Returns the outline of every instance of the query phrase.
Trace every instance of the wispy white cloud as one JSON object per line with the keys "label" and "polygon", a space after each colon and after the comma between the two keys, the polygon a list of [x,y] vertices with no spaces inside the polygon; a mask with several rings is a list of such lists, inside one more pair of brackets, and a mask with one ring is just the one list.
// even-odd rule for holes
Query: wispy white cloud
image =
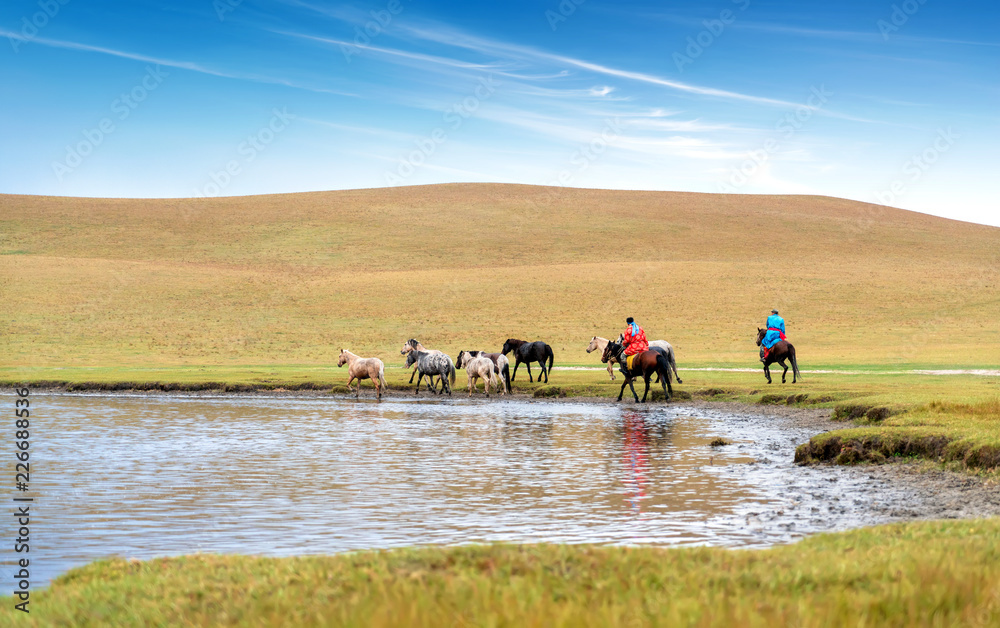
{"label": "wispy white cloud", "polygon": [[100,54],[162,66],[185,70],[222,78],[276,85],[318,93],[356,97],[356,94],[338,90],[301,84],[286,79],[250,74],[232,72],[213,68],[194,62],[182,61],[77,42],[39,37],[27,39],[17,33],[0,28],[0,37],[8,37],[38,45],[55,48]]}
{"label": "wispy white cloud", "polygon": [[666,87],[681,92],[779,107],[797,107],[798,103],[691,84],[645,73],[615,68],[581,59],[552,53],[527,46],[508,43],[471,35],[443,26],[431,28],[426,28],[403,25],[399,27],[415,37],[449,46],[462,48],[482,54],[530,59],[574,67],[599,74]]}

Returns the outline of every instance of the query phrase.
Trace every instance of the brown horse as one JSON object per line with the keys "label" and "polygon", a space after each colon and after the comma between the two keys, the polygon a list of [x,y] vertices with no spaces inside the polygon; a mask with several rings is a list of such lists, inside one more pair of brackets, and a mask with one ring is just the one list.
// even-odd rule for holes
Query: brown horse
{"label": "brown horse", "polygon": [[351,389],[351,383],[357,378],[358,384],[356,398],[360,396],[361,380],[370,378],[375,385],[377,399],[381,398],[382,391],[386,384],[384,377],[384,364],[379,358],[362,358],[342,348],[338,362],[338,367],[342,367],[346,363],[348,367],[349,380],[347,386]]}
{"label": "brown horse", "polygon": [[[797,377],[801,376],[797,364],[795,349],[793,345],[785,340],[779,340],[770,350],[765,360],[763,368],[768,384],[772,383],[769,369],[769,365],[776,362],[783,366],[782,383],[786,383],[786,375],[789,367],[784,363],[786,359],[790,361],[793,369],[793,384],[797,382]],[[761,346],[763,339],[768,330],[759,328],[756,341],[757,346]]]}
{"label": "brown horse", "polygon": [[670,400],[672,396],[671,373],[667,360],[662,353],[656,350],[649,350],[635,355],[632,364],[632,369],[628,368],[622,345],[610,340],[602,355],[602,362],[607,363],[613,358],[619,362],[621,372],[625,379],[622,385],[617,401],[621,401],[626,384],[629,386],[636,402],[640,402],[633,383],[635,378],[642,377],[645,384],[645,390],[641,402],[645,404],[649,390],[651,377],[654,373],[658,374],[666,399]]}

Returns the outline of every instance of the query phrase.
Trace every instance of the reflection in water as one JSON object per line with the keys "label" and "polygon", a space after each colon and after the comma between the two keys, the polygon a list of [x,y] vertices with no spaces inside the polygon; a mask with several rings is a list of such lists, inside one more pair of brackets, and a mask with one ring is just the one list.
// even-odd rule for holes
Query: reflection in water
{"label": "reflection in water", "polygon": [[649,448],[648,436],[643,415],[633,411],[623,411],[624,437],[625,474],[623,478],[623,483],[629,492],[628,502],[633,512],[637,515],[641,514],[641,501],[647,498],[645,491],[647,483]]}
{"label": "reflection in water", "polygon": [[[277,555],[329,553],[360,549],[492,541],[529,542],[767,545],[838,525],[827,502],[831,493],[843,494],[847,487],[818,481],[848,472],[796,468],[791,463],[794,445],[810,436],[765,419],[660,404],[636,411],[608,404],[448,401],[384,401],[380,404],[338,399],[33,395],[32,490],[37,490],[32,529],[33,574],[44,580],[78,564],[113,555],[142,558],[196,552],[232,552]],[[719,434],[740,444],[712,455],[708,442]],[[878,521],[855,516],[840,527]]]}

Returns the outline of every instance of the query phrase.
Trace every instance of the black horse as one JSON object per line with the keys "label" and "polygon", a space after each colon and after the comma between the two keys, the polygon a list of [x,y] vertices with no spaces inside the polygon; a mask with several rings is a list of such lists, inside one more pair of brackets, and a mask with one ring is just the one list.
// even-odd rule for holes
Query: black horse
{"label": "black horse", "polygon": [[[768,384],[772,383],[769,369],[769,365],[776,362],[783,366],[782,383],[786,383],[786,375],[789,367],[784,363],[786,359],[790,361],[793,369],[793,384],[797,382],[797,378],[800,374],[797,364],[795,349],[793,345],[785,340],[781,340],[771,348],[764,362],[764,371]],[[758,328],[756,343],[760,347],[768,330]]]}
{"label": "black horse", "polygon": [[[518,366],[523,362],[526,366],[529,376],[529,381],[533,382],[530,366],[530,362],[539,362],[542,373],[539,378],[540,383],[543,375],[548,384],[548,372],[552,367],[554,359],[553,351],[549,345],[541,341],[530,342],[516,339],[506,339],[501,351],[505,355],[513,350],[515,365],[510,381],[515,379]],[[548,370],[545,364],[548,359]]]}
{"label": "black horse", "polygon": [[663,388],[666,400],[670,400],[672,396],[671,374],[668,362],[664,352],[653,349],[634,355],[632,369],[627,368],[626,357],[623,353],[623,346],[615,341],[609,341],[602,356],[602,362],[606,363],[613,359],[618,362],[624,379],[617,401],[621,401],[626,384],[629,386],[636,402],[640,401],[634,387],[634,378],[642,377],[645,384],[645,390],[641,402],[645,404],[650,386],[650,379],[654,373],[658,374],[660,383]]}

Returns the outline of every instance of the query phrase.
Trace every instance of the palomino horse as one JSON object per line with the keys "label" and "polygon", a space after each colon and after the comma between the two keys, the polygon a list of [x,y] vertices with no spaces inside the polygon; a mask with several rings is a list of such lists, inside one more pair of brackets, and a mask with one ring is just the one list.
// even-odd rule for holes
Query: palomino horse
{"label": "palomino horse", "polygon": [[[505,355],[513,350],[515,361],[514,371],[510,378],[510,382],[514,380],[518,366],[522,363],[526,364],[529,376],[529,381],[533,381],[530,366],[530,362],[539,362],[542,372],[539,379],[540,383],[543,375],[548,384],[548,373],[551,369],[554,359],[553,351],[549,345],[541,341],[531,342],[509,338],[505,342],[500,353]],[[544,362],[548,359],[548,370]]]}
{"label": "palomino horse", "polygon": [[502,378],[504,385],[505,392],[511,392],[510,385],[510,375],[509,362],[506,356],[501,353],[488,353],[481,351],[463,351],[459,353],[456,363],[457,368],[462,368],[463,358],[466,354],[474,358],[477,357],[485,357],[490,359],[494,364],[498,373]]}
{"label": "palomino horse", "polygon": [[457,362],[457,368],[465,368],[468,375],[468,382],[469,398],[476,386],[477,379],[484,379],[484,392],[488,398],[490,394],[490,387],[494,386],[500,392],[504,392],[504,384],[494,363],[490,358],[483,356],[476,357],[471,355],[471,352],[461,352]]}
{"label": "palomino horse", "polygon": [[[401,355],[405,355],[412,351],[422,351],[433,354],[443,354],[442,351],[424,348],[418,340],[411,338],[402,346]],[[415,366],[411,373],[411,377],[408,383],[413,383],[413,379],[417,372],[417,368]],[[429,379],[433,384],[433,376]]]}
{"label": "palomino horse", "polygon": [[378,399],[380,399],[382,390],[386,385],[384,377],[384,364],[379,358],[362,358],[342,348],[338,362],[338,367],[342,367],[346,363],[348,367],[349,380],[347,386],[351,389],[351,383],[357,378],[358,384],[356,398],[360,397],[361,379],[371,379],[374,383]]}
{"label": "palomino horse", "polygon": [[602,362],[606,363],[614,357],[619,363],[621,372],[626,380],[622,385],[617,401],[621,401],[625,386],[629,386],[637,403],[640,402],[633,383],[635,378],[642,377],[645,383],[645,390],[642,400],[645,404],[649,390],[651,376],[655,373],[659,375],[667,401],[672,397],[671,374],[666,359],[658,349],[652,349],[635,355],[630,369],[627,364],[622,345],[616,342],[609,342],[605,348],[602,357]]}
{"label": "palomino horse", "polygon": [[[456,377],[455,367],[450,357],[440,352],[432,353],[424,351],[412,351],[407,355],[406,364],[407,368],[416,363],[419,374],[416,385],[415,394],[419,394],[419,387],[421,380],[425,375],[430,376],[439,376],[442,384],[441,393],[447,392],[450,396],[452,392],[449,382],[454,385]],[[428,390],[437,393],[436,387],[431,385],[432,378],[428,377]]]}
{"label": "palomino horse", "polygon": [[[801,375],[797,365],[796,354],[794,346],[786,340],[781,340],[771,347],[765,360],[763,368],[768,384],[772,383],[769,369],[769,365],[776,362],[783,366],[782,383],[786,383],[786,375],[789,367],[784,363],[786,359],[790,361],[793,369],[793,384],[797,382],[797,377]],[[757,346],[761,346],[763,339],[768,330],[758,328],[758,332],[756,342]]]}

